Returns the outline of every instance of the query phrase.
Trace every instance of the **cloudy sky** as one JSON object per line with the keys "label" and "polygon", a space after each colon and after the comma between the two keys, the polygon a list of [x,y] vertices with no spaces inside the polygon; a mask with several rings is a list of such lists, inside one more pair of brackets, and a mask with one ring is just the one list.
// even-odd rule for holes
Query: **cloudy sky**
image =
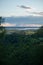
{"label": "cloudy sky", "polygon": [[0,0],[0,16],[22,16],[35,15],[42,15],[43,17],[43,0]]}
{"label": "cloudy sky", "polygon": [[[0,0],[0,16],[9,17],[13,16],[16,17],[22,17],[20,16],[24,17],[25,15],[25,17],[28,16],[35,16],[33,17],[37,16],[40,17],[38,18],[43,17],[43,0]],[[9,24],[10,25],[12,24],[7,23],[7,26]],[[42,22],[41,24],[43,24]],[[38,20],[37,19],[37,21],[38,21]],[[39,22],[40,22],[40,21],[39,20]],[[39,24],[39,23],[38,22],[38,24]]]}

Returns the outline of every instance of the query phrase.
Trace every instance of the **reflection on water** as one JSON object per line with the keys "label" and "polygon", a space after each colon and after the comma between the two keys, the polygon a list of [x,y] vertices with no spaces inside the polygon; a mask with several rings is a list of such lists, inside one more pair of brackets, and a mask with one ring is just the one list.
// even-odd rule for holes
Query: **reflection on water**
{"label": "reflection on water", "polygon": [[41,28],[39,27],[5,27],[6,30],[31,30],[29,29],[33,30],[31,29],[35,30]]}

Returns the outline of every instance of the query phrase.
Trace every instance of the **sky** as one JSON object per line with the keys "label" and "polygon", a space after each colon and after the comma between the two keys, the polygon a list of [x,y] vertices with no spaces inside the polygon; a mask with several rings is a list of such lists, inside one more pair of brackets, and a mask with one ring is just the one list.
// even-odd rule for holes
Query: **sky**
{"label": "sky", "polygon": [[[38,16],[40,18],[40,17],[43,17],[43,0],[0,0],[0,16],[3,16],[3,17],[11,17],[12,16],[13,17],[14,16],[14,17],[26,17],[26,16],[28,17],[28,16],[34,16],[35,17],[36,16],[37,17]],[[8,26],[8,25],[11,25],[11,23],[8,23],[7,24],[6,23],[4,25],[7,25]],[[43,21],[42,19],[41,21],[38,20],[37,21],[39,21],[38,25],[40,22]],[[13,25],[16,26],[16,24],[12,24]],[[24,23],[24,25],[26,24]],[[43,24],[43,23],[40,23]],[[19,18],[20,19],[20,18]],[[36,20],[36,19],[35,20]]]}
{"label": "sky", "polygon": [[0,0],[0,16],[22,16],[35,15],[43,15],[43,0]]}

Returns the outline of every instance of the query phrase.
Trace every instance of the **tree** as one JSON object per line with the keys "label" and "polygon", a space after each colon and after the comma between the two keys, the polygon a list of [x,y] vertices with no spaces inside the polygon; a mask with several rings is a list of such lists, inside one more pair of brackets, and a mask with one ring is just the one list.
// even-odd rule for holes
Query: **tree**
{"label": "tree", "polygon": [[41,26],[40,29],[37,30],[37,36],[39,37],[43,37],[43,26]]}
{"label": "tree", "polygon": [[1,33],[4,29],[5,28],[1,25],[4,21],[4,18],[0,17],[0,31]]}
{"label": "tree", "polygon": [[1,24],[5,21],[4,18],[0,17],[0,39],[1,41],[4,37],[5,33],[5,26],[4,28]]}
{"label": "tree", "polygon": [[1,24],[2,23],[6,20],[4,18],[0,17],[0,26]]}

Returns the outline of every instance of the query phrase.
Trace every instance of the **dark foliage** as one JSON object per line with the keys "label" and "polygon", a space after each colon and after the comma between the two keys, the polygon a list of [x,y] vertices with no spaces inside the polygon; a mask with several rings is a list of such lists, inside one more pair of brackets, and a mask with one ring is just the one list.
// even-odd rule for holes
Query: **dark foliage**
{"label": "dark foliage", "polygon": [[41,32],[39,36],[40,37],[36,36],[38,34],[38,31],[37,34],[36,33],[32,35],[25,35],[24,33],[24,35],[16,33],[10,34],[5,34],[5,33],[4,31],[2,36],[2,33],[0,33],[0,65],[43,65],[43,36],[40,36],[41,34]]}

